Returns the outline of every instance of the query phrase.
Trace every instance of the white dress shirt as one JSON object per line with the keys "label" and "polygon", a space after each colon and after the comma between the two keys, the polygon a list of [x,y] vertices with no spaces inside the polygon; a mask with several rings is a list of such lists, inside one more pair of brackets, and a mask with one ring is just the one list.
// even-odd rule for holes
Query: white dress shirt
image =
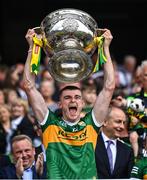
{"label": "white dress shirt", "polygon": [[114,169],[116,158],[117,149],[116,144],[116,138],[115,140],[113,139],[109,139],[102,131],[101,135],[102,133],[102,137],[104,141],[105,146],[106,150],[108,145],[107,141],[111,140],[113,143],[111,143],[110,147],[112,152],[113,160],[113,169]]}
{"label": "white dress shirt", "polygon": [[34,164],[35,166],[35,162],[33,162],[32,166],[26,169],[24,170],[22,178],[24,180],[33,180],[33,172],[32,167]]}
{"label": "white dress shirt", "polygon": [[22,179],[27,180],[32,180],[33,178],[33,172],[31,168],[27,168],[29,169],[24,170],[23,174]]}

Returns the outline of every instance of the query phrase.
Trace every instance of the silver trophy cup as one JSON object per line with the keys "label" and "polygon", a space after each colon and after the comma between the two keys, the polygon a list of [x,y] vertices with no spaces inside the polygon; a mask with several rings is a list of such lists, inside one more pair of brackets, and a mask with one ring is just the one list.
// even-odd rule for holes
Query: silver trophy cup
{"label": "silver trophy cup", "polygon": [[96,48],[94,41],[94,39],[97,35],[97,24],[95,20],[87,13],[80,10],[74,9],[60,9],[51,13],[45,17],[41,23],[40,29],[42,37],[44,44],[43,48],[45,52],[50,58],[48,68],[50,73],[54,79],[60,82],[68,83],[80,81],[86,78],[93,72],[94,64],[91,57],[94,52]]}

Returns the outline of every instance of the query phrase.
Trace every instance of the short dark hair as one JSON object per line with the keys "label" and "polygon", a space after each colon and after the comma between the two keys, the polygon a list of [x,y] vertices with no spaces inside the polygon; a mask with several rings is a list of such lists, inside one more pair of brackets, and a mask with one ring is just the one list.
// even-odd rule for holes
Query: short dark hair
{"label": "short dark hair", "polygon": [[79,87],[75,86],[66,86],[59,91],[59,96],[61,96],[62,92],[66,90],[80,90],[81,92],[81,89]]}

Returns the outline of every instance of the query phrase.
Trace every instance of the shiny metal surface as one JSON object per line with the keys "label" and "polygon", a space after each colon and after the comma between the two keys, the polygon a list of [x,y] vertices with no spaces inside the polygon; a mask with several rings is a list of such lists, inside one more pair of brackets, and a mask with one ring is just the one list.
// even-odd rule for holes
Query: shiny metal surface
{"label": "shiny metal surface", "polygon": [[94,43],[94,39],[97,35],[97,24],[95,20],[87,13],[80,10],[74,9],[60,9],[53,12],[46,16],[41,23],[41,26],[40,26],[44,43],[44,50],[50,58],[49,65],[49,71],[54,78],[58,81],[63,82],[72,82],[79,81],[84,79],[92,73],[94,65],[91,59],[91,55],[92,55],[96,48]]}

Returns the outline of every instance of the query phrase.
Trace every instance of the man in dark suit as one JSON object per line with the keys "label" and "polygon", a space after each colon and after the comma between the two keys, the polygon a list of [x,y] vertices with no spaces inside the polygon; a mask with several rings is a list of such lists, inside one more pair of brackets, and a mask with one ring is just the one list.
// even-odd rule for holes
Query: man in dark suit
{"label": "man in dark suit", "polygon": [[96,153],[95,151],[96,156],[97,174],[100,179],[115,179],[126,178],[130,178],[130,174],[133,166],[134,164],[134,159],[133,152],[132,148],[127,145],[119,140],[118,138],[124,129],[124,126],[126,122],[126,116],[124,112],[119,108],[115,107],[110,107],[108,114],[104,123],[102,127],[102,130],[98,137],[96,149]]}
{"label": "man in dark suit", "polygon": [[43,160],[43,154],[40,154],[38,157],[37,161],[35,161],[35,150],[32,144],[32,142],[30,138],[28,136],[24,135],[17,135],[19,136],[15,136],[12,140],[11,146],[12,148],[12,153],[13,163],[5,167],[0,170],[0,179],[30,179],[28,180],[35,179],[45,179],[46,177],[46,169],[45,164]]}
{"label": "man in dark suit", "polygon": [[8,166],[11,162],[11,161],[8,155],[0,154],[0,169],[1,169],[6,166]]}

